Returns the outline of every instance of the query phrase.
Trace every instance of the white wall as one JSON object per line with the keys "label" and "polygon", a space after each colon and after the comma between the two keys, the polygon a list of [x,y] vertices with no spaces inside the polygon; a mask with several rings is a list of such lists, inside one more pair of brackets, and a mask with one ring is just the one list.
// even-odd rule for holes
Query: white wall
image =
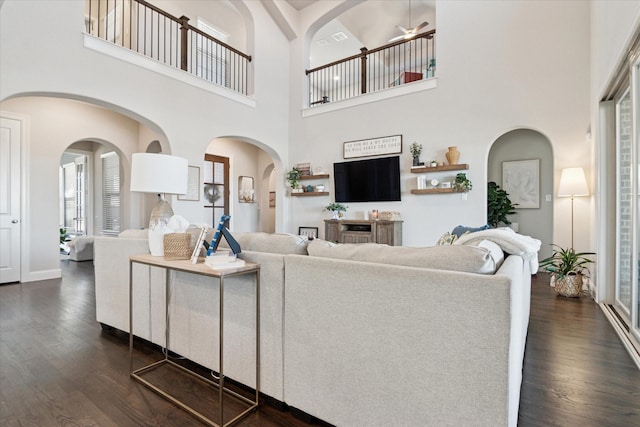
{"label": "white wall", "polygon": [[[281,161],[288,162],[288,43],[259,2],[250,1],[240,4],[249,15],[247,34],[254,39],[245,41],[252,49],[255,91],[250,103],[235,102],[200,88],[84,47],[84,1],[10,1],[3,4],[0,15],[0,57],[12,59],[0,61],[0,93],[3,100],[23,95],[54,95],[84,100],[117,111],[145,125],[154,132],[165,136],[170,153],[187,158],[191,164],[199,164],[210,141],[221,135],[239,136],[252,140],[273,157],[277,168],[281,168]],[[29,190],[54,185],[49,197],[32,198],[30,223],[25,227],[36,227],[39,245],[29,241],[33,270],[58,272],[58,245],[42,245],[43,240],[57,242],[57,216],[50,227],[46,206],[57,206],[57,166],[61,152],[72,140],[59,141],[44,130],[67,126],[70,132],[78,132],[82,138],[91,137],[91,131],[72,114],[64,115],[62,111],[34,109],[24,111],[24,115],[39,117],[35,122],[45,121],[48,125],[39,130],[31,121],[31,137],[35,142],[29,149]],[[174,212],[187,218],[199,216],[200,211],[194,202],[173,200]],[[131,137],[132,147],[122,162],[128,174],[130,153],[143,150],[145,142]],[[278,214],[276,228],[281,230],[284,223],[282,215]],[[111,141],[121,144],[128,139],[115,137]],[[124,132],[118,125],[111,132]],[[140,220],[137,211],[132,219]],[[2,108],[11,111],[3,102]],[[154,63],[153,67],[165,67]]]}
{"label": "white wall", "polygon": [[[626,53],[640,19],[640,0],[622,1],[591,1],[591,77],[590,84],[591,130],[594,141],[592,170],[594,171],[592,183],[593,201],[591,209],[595,213],[591,226],[596,232],[592,244],[597,254],[596,270],[597,302],[614,303],[615,272],[615,232],[609,224],[615,224],[615,153],[613,141],[614,131],[611,127],[613,107],[610,102],[607,107],[601,108],[601,103],[607,87],[616,76],[615,71]],[[609,129],[604,124],[603,117],[609,119]],[[607,147],[607,138],[611,141]]]}
{"label": "white wall", "polygon": [[[125,156],[123,163],[125,182],[128,183],[129,169],[128,157],[137,150],[139,129],[139,123],[116,113],[97,107],[92,107],[80,102],[60,99],[37,97],[22,97],[1,102],[0,108],[4,111],[8,111],[29,116],[28,163],[23,193],[28,196],[26,215],[30,221],[23,226],[28,229],[28,240],[22,243],[27,245],[30,265],[28,274],[41,279],[43,274],[59,274],[59,252],[57,248],[59,219],[56,213],[58,205],[58,161],[69,145],[82,140],[92,140],[112,144]],[[95,200],[92,220],[95,227],[100,227],[102,211],[99,200]],[[94,164],[94,170],[100,177],[100,165],[99,156],[104,150],[95,152],[98,159]],[[123,203],[129,203],[129,192],[124,192]],[[130,226],[130,219],[125,216],[122,220],[124,226]],[[29,277],[23,277],[22,281],[29,281]],[[94,186],[101,185],[94,180]]]}
{"label": "white wall", "polygon": [[[348,216],[372,209],[401,211],[404,219],[404,244],[410,246],[433,245],[440,235],[459,224],[478,225],[486,223],[486,197],[487,157],[491,145],[500,135],[517,128],[529,128],[548,136],[554,150],[556,170],[589,160],[590,146],[584,141],[589,122],[589,4],[585,2],[508,2],[446,1],[437,3],[437,88],[365,105],[302,118],[297,100],[304,99],[303,61],[296,62],[292,74],[292,127],[290,153],[291,163],[307,161],[330,168],[333,162],[342,161],[342,144],[346,141],[398,134],[403,134],[404,150],[402,157],[402,203],[350,204]],[[470,164],[468,175],[475,185],[465,201],[460,195],[410,195],[416,179],[409,172],[411,161],[408,146],[414,140],[424,145],[423,157],[443,160],[447,146],[456,145],[461,153],[460,162]],[[329,200],[321,198],[302,198],[293,201],[292,225],[320,225],[327,216],[321,209]],[[555,210],[554,241],[569,241],[568,228],[562,226],[565,217]],[[590,229],[584,226],[578,232],[577,245],[582,248],[590,246]],[[304,57],[303,42],[292,42],[292,59]],[[316,21],[309,15],[316,9],[306,8],[303,22],[308,29]],[[315,19],[320,19],[327,10],[317,10]]]}

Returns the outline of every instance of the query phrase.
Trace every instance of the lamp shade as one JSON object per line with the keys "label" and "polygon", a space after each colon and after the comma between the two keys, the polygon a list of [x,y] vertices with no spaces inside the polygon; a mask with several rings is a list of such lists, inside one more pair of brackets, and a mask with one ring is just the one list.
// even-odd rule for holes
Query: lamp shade
{"label": "lamp shade", "polygon": [[574,168],[566,168],[562,170],[558,193],[558,197],[566,197],[589,196],[589,190],[583,168],[579,167]]}
{"label": "lamp shade", "polygon": [[130,190],[134,192],[157,193],[182,194],[186,194],[188,185],[188,160],[180,157],[162,154],[150,153],[135,153],[132,155],[131,178]]}

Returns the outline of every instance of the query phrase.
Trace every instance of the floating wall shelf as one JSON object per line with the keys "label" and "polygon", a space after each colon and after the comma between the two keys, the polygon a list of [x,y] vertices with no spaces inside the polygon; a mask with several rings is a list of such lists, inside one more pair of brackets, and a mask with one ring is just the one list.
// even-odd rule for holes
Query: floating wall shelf
{"label": "floating wall shelf", "polygon": [[424,167],[414,168],[416,167],[411,168],[411,173],[419,173],[442,172],[449,171],[468,170],[470,165],[466,164],[458,164],[456,165],[450,165],[431,167]]}

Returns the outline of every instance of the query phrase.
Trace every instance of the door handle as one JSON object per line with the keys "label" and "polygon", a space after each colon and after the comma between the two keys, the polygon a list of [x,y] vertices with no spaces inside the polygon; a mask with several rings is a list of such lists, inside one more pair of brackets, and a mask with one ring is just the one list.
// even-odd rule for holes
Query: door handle
{"label": "door handle", "polygon": [[10,222],[14,224],[20,223],[19,222],[19,220],[15,219]]}

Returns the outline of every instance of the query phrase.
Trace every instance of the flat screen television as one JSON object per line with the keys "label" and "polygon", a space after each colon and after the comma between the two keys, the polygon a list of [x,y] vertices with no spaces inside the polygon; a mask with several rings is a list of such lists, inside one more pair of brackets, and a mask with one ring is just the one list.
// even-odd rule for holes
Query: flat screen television
{"label": "flat screen television", "polygon": [[372,202],[401,201],[400,170],[399,156],[380,158],[334,163],[334,174],[335,202]]}

